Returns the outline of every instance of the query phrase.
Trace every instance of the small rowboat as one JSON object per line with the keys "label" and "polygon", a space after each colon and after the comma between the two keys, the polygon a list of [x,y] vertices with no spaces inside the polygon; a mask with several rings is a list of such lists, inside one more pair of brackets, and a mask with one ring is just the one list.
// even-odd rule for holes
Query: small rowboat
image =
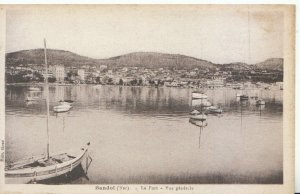
{"label": "small rowboat", "polygon": [[192,92],[192,98],[195,99],[206,99],[209,97],[207,95],[202,92],[200,92],[194,91],[196,92]]}
{"label": "small rowboat", "polygon": [[190,116],[190,118],[195,120],[204,121],[208,118],[207,117],[205,114],[197,114],[199,115],[194,115]]}
{"label": "small rowboat", "polygon": [[72,171],[75,167],[80,166],[82,162],[86,162],[88,155],[88,147],[90,144],[89,142],[86,147],[82,148],[74,153],[63,153],[51,155],[47,160],[46,156],[40,157],[35,157],[22,160],[15,163],[10,164],[5,167],[5,182],[9,184],[9,183],[20,184],[32,183],[47,179],[48,179],[62,175]]}
{"label": "small rowboat", "polygon": [[54,112],[60,113],[61,112],[67,112],[73,107],[69,104],[63,103],[65,104],[61,104],[57,106],[56,106],[53,108]]}

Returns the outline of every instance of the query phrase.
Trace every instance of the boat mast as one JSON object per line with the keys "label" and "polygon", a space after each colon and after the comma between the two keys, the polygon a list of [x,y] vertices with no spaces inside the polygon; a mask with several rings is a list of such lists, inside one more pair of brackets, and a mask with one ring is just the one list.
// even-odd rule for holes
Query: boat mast
{"label": "boat mast", "polygon": [[46,69],[45,78],[45,86],[46,98],[47,114],[47,161],[49,158],[49,148],[50,150],[49,143],[50,139],[49,138],[49,94],[48,77],[48,73],[47,56],[46,39],[44,39],[44,48],[45,64],[45,71]]}

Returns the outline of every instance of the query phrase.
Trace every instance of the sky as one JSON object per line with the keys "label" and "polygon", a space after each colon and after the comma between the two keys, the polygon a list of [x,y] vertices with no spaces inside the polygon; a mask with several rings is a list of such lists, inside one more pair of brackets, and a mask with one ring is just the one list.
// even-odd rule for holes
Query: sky
{"label": "sky", "polygon": [[172,5],[106,5],[98,6],[93,5],[80,7],[70,6],[45,6],[11,9],[7,11],[6,22],[6,53],[43,47],[43,38],[47,38],[47,48],[66,50],[85,56],[99,59],[112,57],[133,52],[158,52],[185,55],[207,60],[216,63],[244,62],[249,63],[256,63],[274,57],[283,57],[283,42],[284,16],[282,12],[265,9],[257,9],[253,6],[236,6]]}

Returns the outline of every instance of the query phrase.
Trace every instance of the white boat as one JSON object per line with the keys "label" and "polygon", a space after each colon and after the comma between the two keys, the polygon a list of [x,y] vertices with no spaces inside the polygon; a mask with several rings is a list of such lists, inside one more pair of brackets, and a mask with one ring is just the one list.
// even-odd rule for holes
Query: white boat
{"label": "white boat", "polygon": [[189,121],[191,123],[199,127],[205,127],[209,124],[205,121],[202,121],[196,120],[191,118]]}
{"label": "white boat", "polygon": [[236,97],[239,97],[243,94],[238,93],[237,92]]}
{"label": "white boat", "polygon": [[197,110],[193,110],[193,111],[189,113],[192,115],[197,115],[201,113]]}
{"label": "white boat", "polygon": [[207,108],[207,111],[210,113],[216,113],[220,114],[224,111],[222,109],[214,106],[211,106]]}
{"label": "white boat", "polygon": [[199,115],[194,115],[190,116],[190,118],[196,120],[205,121],[207,118],[208,117],[204,114],[197,114]]}
{"label": "white boat", "polygon": [[29,87],[28,90],[33,91],[41,91],[41,88],[37,87]]}
{"label": "white boat", "polygon": [[45,142],[46,148],[46,154],[43,156],[20,160],[9,164],[5,164],[5,182],[8,183],[20,184],[29,183],[33,183],[44,180],[60,176],[68,173],[72,171],[77,166],[82,164],[82,162],[86,162],[86,172],[89,165],[88,159],[91,157],[88,157],[88,147],[90,144],[89,142],[86,147],[79,149],[78,148],[78,152],[65,152],[58,154],[50,154],[50,150],[49,123],[49,115],[50,117],[49,108],[49,89],[47,76],[48,74],[48,70],[46,50],[46,43],[44,39],[45,65],[46,69],[45,88],[46,97],[47,117],[46,116],[47,121],[46,123],[47,141]]}
{"label": "white boat", "polygon": [[199,92],[195,91],[193,92],[192,93],[192,98],[195,99],[206,99],[209,97],[207,95],[202,92]]}
{"label": "white boat", "polygon": [[48,179],[56,177],[70,172],[84,161],[88,156],[88,150],[89,142],[86,147],[80,149],[76,152],[72,153],[63,153],[50,155],[48,159],[46,156],[28,158],[8,165],[5,170],[5,183],[23,184],[30,183],[34,183],[39,181]]}
{"label": "white boat", "polygon": [[65,112],[69,111],[72,107],[71,105],[67,103],[62,103],[64,104],[61,104],[57,106],[53,107],[54,112],[58,112],[57,113],[61,112]]}

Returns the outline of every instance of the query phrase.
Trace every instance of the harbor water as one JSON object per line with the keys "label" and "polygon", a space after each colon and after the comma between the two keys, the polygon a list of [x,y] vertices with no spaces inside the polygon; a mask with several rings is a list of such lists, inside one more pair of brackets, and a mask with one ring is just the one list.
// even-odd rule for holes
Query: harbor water
{"label": "harbor water", "polygon": [[[206,121],[208,126],[203,127],[199,143],[200,127],[189,123],[190,113],[194,108],[191,96],[193,89],[188,88],[109,86],[77,85],[66,86],[54,86],[50,87],[50,152],[56,153],[83,147],[87,142],[91,142],[89,153],[93,160],[87,175],[71,180],[68,184],[129,184],[203,183],[283,183],[283,91],[273,88],[269,90],[259,89],[237,90],[226,88],[207,89],[208,100],[214,105],[223,109],[223,114],[209,114]],[[5,128],[6,147],[5,152],[6,164],[20,159],[45,153],[47,141],[45,91],[42,86],[40,91],[30,91],[28,86],[6,86],[5,101],[6,109]],[[53,108],[59,101],[64,99],[73,100],[72,110],[65,113],[54,113]],[[235,95],[245,91],[250,98],[246,101],[241,101]],[[253,95],[263,99],[267,103],[263,106],[257,106]],[[24,101],[28,97],[34,97],[35,101]]]}

